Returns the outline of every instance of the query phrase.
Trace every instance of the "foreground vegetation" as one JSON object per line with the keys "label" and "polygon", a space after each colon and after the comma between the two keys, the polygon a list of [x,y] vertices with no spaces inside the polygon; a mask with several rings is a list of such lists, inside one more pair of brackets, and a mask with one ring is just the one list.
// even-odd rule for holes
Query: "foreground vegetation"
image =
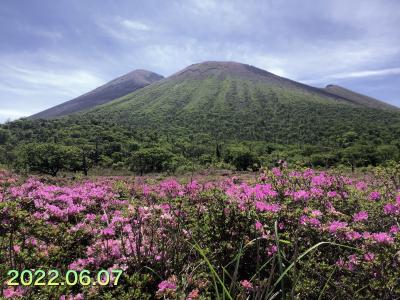
{"label": "foreground vegetation", "polygon": [[[392,299],[400,297],[400,238],[398,216],[400,212],[400,166],[396,165],[385,169],[375,169],[375,174],[361,178],[349,178],[340,174],[317,172],[310,169],[290,170],[282,163],[279,167],[266,170],[253,180],[239,177],[208,182],[202,177],[179,182],[172,178],[157,181],[152,178],[141,177],[133,178],[120,177],[75,181],[53,178],[23,177],[4,171],[0,175],[0,273],[2,277],[0,291],[5,298],[20,297],[36,299],[271,299]],[[72,285],[56,286],[6,286],[6,273],[12,269],[20,270],[57,269],[64,275],[68,269],[92,271],[122,269],[123,273],[117,285],[93,286]]]}

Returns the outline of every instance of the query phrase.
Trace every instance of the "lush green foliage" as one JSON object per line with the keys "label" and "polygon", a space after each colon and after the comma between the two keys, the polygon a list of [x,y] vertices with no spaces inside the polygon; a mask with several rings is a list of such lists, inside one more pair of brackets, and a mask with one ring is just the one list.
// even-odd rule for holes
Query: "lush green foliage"
{"label": "lush green foliage", "polygon": [[[120,125],[116,123],[75,118],[45,121],[39,120],[35,121],[21,120],[3,125],[0,132],[0,163],[22,170],[27,169],[48,173],[44,168],[31,165],[30,157],[40,157],[40,152],[51,144],[56,148],[71,152],[69,158],[76,157],[75,167],[70,159],[62,160],[61,170],[87,171],[91,167],[132,170],[139,173],[146,172],[185,170],[201,167],[229,165],[239,170],[256,169],[261,166],[270,166],[280,159],[303,166],[328,168],[327,167],[342,165],[353,168],[371,165],[375,166],[391,161],[398,161],[400,156],[399,126],[393,118],[393,125],[388,127],[379,121],[368,124],[358,124],[356,120],[345,127],[340,121],[332,122],[329,136],[320,139],[318,132],[313,142],[307,139],[315,134],[315,128],[306,129],[305,138],[297,138],[286,132],[286,138],[266,139],[248,136],[247,139],[239,141],[235,135],[225,135],[219,139],[209,132],[202,133],[198,132],[187,133],[184,129],[171,128],[169,132],[162,132],[155,129],[146,129],[129,125]],[[281,134],[281,128],[264,129],[258,132],[275,131],[277,136]],[[378,115],[384,112],[374,111]],[[49,158],[41,157],[43,161]],[[289,123],[288,128],[293,128]]]}
{"label": "lush green foliage", "polygon": [[141,149],[133,153],[129,161],[132,170],[141,173],[139,174],[154,172],[173,171],[177,166],[173,164],[174,158],[174,154],[162,148],[157,148],[153,147],[151,148],[147,148]]}
{"label": "lush green foliage", "polygon": [[192,78],[188,76],[177,78],[173,77],[140,90],[105,105],[99,106],[88,112],[57,120],[21,120],[3,125],[0,131],[0,163],[14,165],[17,157],[23,157],[27,147],[40,148],[42,143],[79,148],[86,165],[105,168],[130,169],[138,172],[173,171],[177,169],[193,169],[199,166],[219,166],[227,164],[242,170],[271,165],[280,158],[303,166],[324,167],[343,165],[353,168],[384,163],[390,160],[398,160],[400,151],[400,112],[395,110],[371,109],[322,97],[321,93],[314,93],[312,89],[296,88],[289,81],[287,89],[268,82],[273,79],[267,77],[263,82],[228,76],[222,77],[210,76]]}
{"label": "lush green foliage", "polygon": [[16,159],[16,166],[19,170],[23,170],[26,172],[37,172],[50,175],[55,176],[62,170],[75,172],[82,171],[87,175],[89,167],[88,159],[89,161],[88,153],[83,149],[72,146],[62,146],[52,143],[31,143],[21,146],[17,153],[18,155]]}

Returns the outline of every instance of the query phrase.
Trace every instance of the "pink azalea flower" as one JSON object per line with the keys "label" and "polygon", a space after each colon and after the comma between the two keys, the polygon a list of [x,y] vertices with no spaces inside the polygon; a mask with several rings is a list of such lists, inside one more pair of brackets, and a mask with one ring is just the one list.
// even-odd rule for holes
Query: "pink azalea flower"
{"label": "pink azalea flower", "polygon": [[191,291],[186,299],[187,300],[196,300],[200,298],[200,293],[198,289],[195,289]]}
{"label": "pink azalea flower", "polygon": [[253,284],[247,280],[243,280],[241,281],[240,282],[241,286],[245,289],[248,290],[252,290],[253,288]]}
{"label": "pink azalea flower", "polygon": [[304,190],[301,190],[294,192],[293,195],[294,200],[297,201],[303,200],[306,201],[310,198],[310,196],[309,192],[308,192]]}
{"label": "pink azalea flower", "polygon": [[328,229],[330,233],[335,233],[340,230],[347,228],[348,223],[344,222],[336,221],[332,221],[329,226],[329,229]]}
{"label": "pink azalea flower", "polygon": [[356,184],[356,189],[360,191],[363,191],[367,189],[367,186],[365,182],[361,181]]}
{"label": "pink azalea flower", "polygon": [[319,227],[321,224],[320,220],[319,220],[316,218],[309,218],[309,222],[312,226]]}
{"label": "pink azalea flower", "polygon": [[102,235],[107,236],[111,236],[115,235],[115,232],[113,228],[104,228],[106,229],[102,229],[100,232]]}
{"label": "pink azalea flower", "polygon": [[277,177],[281,177],[282,175],[282,173],[280,169],[275,167],[275,168],[272,169],[272,173]]}
{"label": "pink azalea flower", "polygon": [[165,280],[160,283],[159,283],[158,287],[158,291],[161,292],[165,292],[163,291],[170,290],[175,291],[177,289],[177,285],[173,282]]}
{"label": "pink azalea flower", "polygon": [[306,225],[309,219],[308,216],[304,215],[300,216],[300,217],[299,221],[301,225]]}
{"label": "pink azalea flower", "polygon": [[257,231],[258,231],[262,230],[263,226],[261,222],[257,221],[256,220],[255,227]]}
{"label": "pink azalea flower", "polygon": [[257,211],[262,211],[260,212],[267,211],[276,213],[277,212],[281,209],[279,204],[269,203],[262,202],[260,201],[256,201],[256,207]]}
{"label": "pink azalea flower", "polygon": [[314,170],[312,169],[306,169],[303,173],[303,177],[307,178],[311,178],[314,174]]}
{"label": "pink azalea flower", "polygon": [[362,238],[362,234],[358,233],[360,232],[352,231],[348,231],[350,232],[346,232],[345,235],[347,240],[357,240],[361,238]]}
{"label": "pink azalea flower", "polygon": [[339,258],[336,262],[335,264],[340,267],[344,267],[345,263],[343,258]]}
{"label": "pink azalea flower", "polygon": [[327,195],[329,198],[333,198],[339,195],[338,194],[336,191],[329,191],[327,194]]}
{"label": "pink azalea flower", "polygon": [[320,197],[324,196],[324,191],[321,189],[317,187],[312,187],[310,190],[311,195],[314,197]]}
{"label": "pink azalea flower", "polygon": [[364,239],[368,239],[372,238],[372,234],[369,232],[363,232],[362,235]]}
{"label": "pink azalea flower", "polygon": [[392,237],[388,234],[384,232],[380,232],[378,233],[373,233],[372,235],[373,241],[374,239],[377,243],[386,244],[392,244],[394,241],[393,237]]}
{"label": "pink azalea flower", "polygon": [[358,259],[356,255],[350,255],[348,258],[349,262],[348,260],[347,266],[348,270],[353,271],[351,272],[355,271],[356,267],[359,263]]}
{"label": "pink azalea flower", "polygon": [[4,289],[3,292],[3,296],[6,298],[10,298],[14,297],[15,293],[14,289],[12,288],[6,288],[8,289]]}
{"label": "pink azalea flower", "polygon": [[305,215],[302,215],[299,220],[300,224],[305,225],[309,224],[310,225],[317,227],[319,227],[321,224],[320,220],[314,217],[309,217]]}
{"label": "pink azalea flower", "polygon": [[18,286],[15,290],[13,287],[10,287],[3,290],[3,297],[7,299],[10,298],[18,298],[23,297],[25,292],[23,288],[19,287]]}
{"label": "pink azalea flower", "polygon": [[14,245],[13,248],[13,249],[17,254],[20,253],[21,249],[22,248],[18,245]]}
{"label": "pink azalea flower", "polygon": [[353,221],[356,222],[360,222],[368,219],[368,213],[365,211],[361,211],[353,215]]}
{"label": "pink azalea flower", "polygon": [[389,233],[394,234],[396,234],[400,232],[400,228],[396,225],[392,225],[389,231]]}
{"label": "pink azalea flower", "polygon": [[272,245],[268,247],[267,251],[267,255],[270,256],[271,256],[276,253],[278,249],[276,245]]}
{"label": "pink azalea flower", "polygon": [[400,210],[398,206],[391,203],[389,203],[384,206],[384,213],[386,214],[390,214],[395,215],[399,214]]}
{"label": "pink azalea flower", "polygon": [[312,210],[311,214],[313,217],[317,217],[322,216],[322,212],[319,210]]}
{"label": "pink azalea flower", "polygon": [[370,200],[375,201],[380,200],[381,196],[381,195],[378,191],[374,191],[370,193],[369,198]]}
{"label": "pink azalea flower", "polygon": [[366,252],[368,253],[364,254],[364,260],[369,262],[374,260],[375,256],[374,253],[370,252]]}

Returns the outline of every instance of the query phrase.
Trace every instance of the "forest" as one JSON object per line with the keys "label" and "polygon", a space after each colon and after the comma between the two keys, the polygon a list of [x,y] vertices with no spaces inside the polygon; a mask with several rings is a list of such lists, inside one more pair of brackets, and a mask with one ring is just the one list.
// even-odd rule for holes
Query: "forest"
{"label": "forest", "polygon": [[[300,116],[288,120],[286,129],[282,129],[283,124],[273,122],[259,126],[244,119],[241,124],[233,123],[231,131],[224,130],[224,123],[217,127],[189,131],[182,127],[165,128],[165,126],[151,127],[120,124],[112,121],[100,121],[94,118],[71,117],[54,120],[35,120],[23,119],[1,125],[0,130],[0,164],[17,171],[28,173],[40,173],[55,176],[62,172],[79,172],[87,175],[92,170],[111,170],[117,174],[140,174],[162,172],[172,173],[194,171],[207,168],[256,171],[263,167],[273,166],[281,159],[300,167],[326,168],[339,167],[351,169],[362,167],[384,165],[392,161],[398,161],[400,154],[400,124],[396,122],[399,115],[393,112],[393,120],[385,119],[379,121],[379,111],[375,111],[377,122],[367,124],[357,123],[357,118],[347,124],[333,118],[326,122],[321,118],[317,123],[309,121],[309,126],[301,126]],[[248,134],[247,138],[242,137],[246,131]]]}

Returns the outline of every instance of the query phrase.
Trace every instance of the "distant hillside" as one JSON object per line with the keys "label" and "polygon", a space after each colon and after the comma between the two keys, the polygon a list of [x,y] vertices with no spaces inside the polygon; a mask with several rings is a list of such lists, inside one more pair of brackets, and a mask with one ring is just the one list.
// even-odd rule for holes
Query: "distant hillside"
{"label": "distant hillside", "polygon": [[379,109],[398,109],[398,108],[394,106],[379,100],[375,99],[371,97],[360,94],[337,85],[327,85],[323,90],[329,93],[330,94],[344,98],[356,104],[361,105],[367,107]]}
{"label": "distant hillside", "polygon": [[192,65],[180,71],[168,78],[168,80],[175,80],[179,81],[188,80],[203,80],[212,77],[216,80],[223,80],[228,79],[243,80],[272,87],[278,87],[282,89],[295,90],[333,99],[341,101],[346,100],[339,96],[333,95],[315,87],[310,86],[282,77],[281,77],[269,72],[250,65],[234,62],[223,62],[210,61]]}
{"label": "distant hillside", "polygon": [[164,76],[145,70],[135,70],[131,72],[115,79],[99,87],[94,90],[76,98],[29,117],[32,119],[50,119],[72,114],[90,109],[98,105],[104,104],[142,88],[154,82],[161,80]]}
{"label": "distant hillside", "polygon": [[285,143],[296,142],[314,143],[329,139],[347,130],[361,131],[369,127],[380,124],[393,117],[397,120],[400,115],[396,112],[373,109],[361,102],[317,88],[305,85],[248,65],[232,62],[206,62],[193,65],[169,77],[112,102],[97,107],[81,116],[93,120],[107,120],[111,122],[135,128],[157,130],[166,134],[183,133],[207,133],[217,138],[259,140]]}
{"label": "distant hillside", "polygon": [[[45,119],[22,119],[0,126],[0,137],[7,142],[0,146],[0,163],[12,164],[22,168],[35,162],[30,151],[37,151],[37,157],[45,159],[44,166],[48,166],[47,153],[57,145],[62,148],[53,150],[60,159],[55,162],[63,162],[63,152],[73,156],[66,167],[73,170],[78,166],[85,173],[90,166],[116,170],[133,170],[141,173],[180,170],[192,171],[197,166],[223,168],[235,167],[239,170],[251,168],[255,170],[260,166],[273,166],[280,159],[305,167],[316,166],[327,168],[333,166],[363,167],[377,165],[400,160],[400,111],[374,99],[348,91],[335,94],[330,87],[326,90],[305,85],[248,65],[231,62],[207,62],[196,64],[117,99],[63,118]],[[106,86],[95,91],[103,91],[118,85],[118,79]],[[93,95],[92,100],[100,99]]]}

